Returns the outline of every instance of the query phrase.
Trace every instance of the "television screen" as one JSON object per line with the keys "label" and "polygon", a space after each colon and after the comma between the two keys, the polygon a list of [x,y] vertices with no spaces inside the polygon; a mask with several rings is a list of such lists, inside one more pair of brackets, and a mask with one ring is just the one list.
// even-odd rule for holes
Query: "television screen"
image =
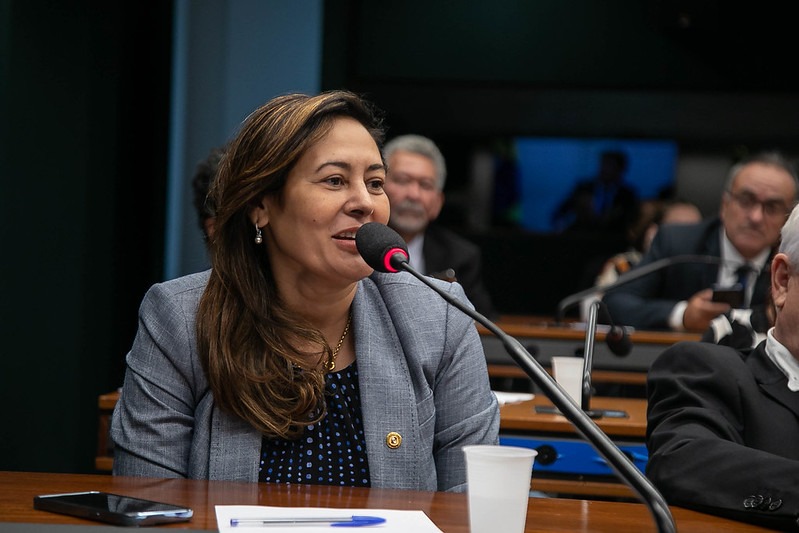
{"label": "television screen", "polygon": [[597,176],[603,152],[617,152],[626,156],[626,166],[622,176],[623,182],[631,186],[641,201],[665,196],[674,187],[678,154],[677,142],[666,140],[599,138],[570,138],[514,137],[512,141],[518,190],[517,203],[517,223],[526,230],[545,233],[563,230],[554,219],[555,212],[579,182],[592,179]]}

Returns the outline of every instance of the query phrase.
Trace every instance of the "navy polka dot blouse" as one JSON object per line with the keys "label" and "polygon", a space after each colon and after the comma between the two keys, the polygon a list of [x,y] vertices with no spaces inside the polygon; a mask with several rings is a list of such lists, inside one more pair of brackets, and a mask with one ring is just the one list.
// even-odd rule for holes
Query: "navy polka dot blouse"
{"label": "navy polka dot blouse", "polygon": [[318,423],[307,426],[302,436],[295,441],[278,438],[264,438],[262,442],[259,476],[259,482],[316,484],[321,485],[370,486],[370,478],[361,411],[356,362],[338,372],[331,372],[326,375],[326,389],[327,415]]}

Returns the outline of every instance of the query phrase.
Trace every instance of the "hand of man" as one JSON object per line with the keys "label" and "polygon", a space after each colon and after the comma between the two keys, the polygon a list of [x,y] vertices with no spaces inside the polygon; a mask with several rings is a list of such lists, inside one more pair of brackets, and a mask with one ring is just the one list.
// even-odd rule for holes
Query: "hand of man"
{"label": "hand of man", "polygon": [[731,308],[729,304],[721,302],[713,302],[712,299],[713,290],[708,288],[698,292],[689,299],[683,317],[683,325],[687,331],[704,332],[710,326],[710,322],[718,316],[729,311]]}

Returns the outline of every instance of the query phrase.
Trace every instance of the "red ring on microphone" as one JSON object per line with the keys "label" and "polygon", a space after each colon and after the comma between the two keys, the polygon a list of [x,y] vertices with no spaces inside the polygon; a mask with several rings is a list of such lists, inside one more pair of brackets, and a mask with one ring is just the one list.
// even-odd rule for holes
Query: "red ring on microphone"
{"label": "red ring on microphone", "polygon": [[407,260],[408,256],[407,254],[402,248],[396,247],[388,250],[383,256],[384,266],[387,272],[395,273],[400,271],[391,265],[391,258],[397,253],[401,253]]}

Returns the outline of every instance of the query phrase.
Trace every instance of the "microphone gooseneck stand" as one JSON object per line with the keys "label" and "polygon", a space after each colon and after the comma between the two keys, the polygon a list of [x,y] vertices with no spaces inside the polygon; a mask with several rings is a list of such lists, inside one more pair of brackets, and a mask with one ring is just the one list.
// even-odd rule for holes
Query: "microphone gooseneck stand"
{"label": "microphone gooseneck stand", "polygon": [[[581,408],[590,418],[595,419],[602,418],[604,414],[603,410],[595,410],[591,409],[592,387],[592,375],[593,357],[598,318],[598,309],[605,305],[600,301],[593,301],[590,307],[586,331],[583,355]],[[609,347],[613,353],[618,356],[626,356],[632,347],[622,327],[614,324],[607,334],[609,340],[611,335],[617,334],[621,336],[616,342],[616,346]],[[627,342],[622,341],[626,338]]]}
{"label": "microphone gooseneck stand", "polygon": [[585,337],[584,352],[584,357],[582,373],[582,383],[581,408],[590,418],[598,418],[597,414],[592,413],[590,406],[592,393],[592,377],[593,353],[595,342],[598,308],[600,302],[596,301],[591,304],[589,314]]}
{"label": "microphone gooseneck stand", "polygon": [[437,287],[408,264],[406,256],[401,253],[391,255],[389,261],[396,270],[405,270],[424,283],[448,302],[484,326],[501,340],[507,352],[534,382],[539,386],[558,409],[594,447],[603,457],[618,475],[622,479],[633,489],[649,508],[659,532],[664,533],[676,532],[676,527],[671,513],[665,500],[650,481],[638,470],[632,462],[592,420],[572,401],[568,395],[546,371],[517,340],[503,331],[495,324],[454,297]]}
{"label": "microphone gooseneck stand", "polygon": [[587,297],[604,292],[625,284],[649,274],[674,265],[687,263],[704,264],[720,264],[724,261],[719,257],[698,255],[680,255],[660,259],[642,266],[638,266],[631,270],[622,274],[612,283],[606,286],[594,286],[574,294],[568,296],[559,302],[557,308],[555,315],[555,324],[561,324],[567,310]]}

